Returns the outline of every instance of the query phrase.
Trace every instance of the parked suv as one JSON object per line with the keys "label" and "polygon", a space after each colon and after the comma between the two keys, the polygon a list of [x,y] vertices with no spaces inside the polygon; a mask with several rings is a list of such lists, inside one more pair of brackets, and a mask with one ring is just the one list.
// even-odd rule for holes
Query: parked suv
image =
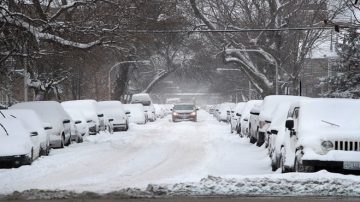
{"label": "parked suv", "polygon": [[331,99],[315,99],[303,100],[296,104],[291,106],[288,113],[288,117],[285,124],[287,129],[288,142],[284,144],[282,160],[282,164],[288,168],[287,170],[293,170],[297,172],[313,171],[320,169],[328,169],[360,171],[360,157],[359,153],[360,149],[360,125],[357,116],[360,112],[360,101],[349,99]]}
{"label": "parked suv", "polygon": [[179,121],[188,120],[196,122],[197,120],[197,109],[194,104],[175,104],[173,108],[172,117],[173,122]]}

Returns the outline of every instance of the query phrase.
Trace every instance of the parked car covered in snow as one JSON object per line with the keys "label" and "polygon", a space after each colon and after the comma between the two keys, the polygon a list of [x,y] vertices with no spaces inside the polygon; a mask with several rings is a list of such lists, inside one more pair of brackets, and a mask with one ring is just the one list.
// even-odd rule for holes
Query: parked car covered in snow
{"label": "parked car covered in snow", "polygon": [[105,130],[105,126],[104,115],[99,112],[98,111],[97,106],[97,102],[94,100],[71,100],[73,101],[68,101],[62,102],[62,106],[68,110],[77,109],[75,110],[80,110],[85,117],[88,125],[89,131],[89,135],[95,135],[101,130]]}
{"label": "parked car covered in snow", "polygon": [[21,165],[28,165],[32,163],[35,159],[39,157],[40,153],[40,145],[38,140],[38,135],[39,135],[36,131],[30,132],[25,128],[20,120],[16,118],[10,117],[12,118],[4,118],[0,119],[0,165],[5,164],[11,163],[18,166]]}
{"label": "parked car covered in snow", "polygon": [[258,125],[259,120],[260,108],[261,105],[259,105],[255,104],[251,109],[250,111],[249,126],[249,131],[250,143],[252,143],[252,144],[256,143],[256,140],[259,129],[259,123]]}
{"label": "parked car covered in snow", "polygon": [[131,102],[131,104],[142,104],[144,107],[144,111],[147,112],[148,117],[149,121],[154,121],[156,120],[155,109],[151,98],[149,94],[145,93],[138,93],[140,94],[136,94],[132,95]]}
{"label": "parked car covered in snow", "polygon": [[63,104],[61,105],[65,108],[63,109],[68,113],[71,118],[72,131],[71,136],[71,140],[76,142],[78,143],[83,142],[84,135],[85,136],[89,135],[89,128],[85,117],[82,112],[78,109],[72,108],[74,109],[70,109],[63,106]]}
{"label": "parked car covered in snow", "polygon": [[286,135],[290,137],[288,142],[284,144],[284,153],[283,160],[286,167],[297,172],[312,171],[316,170],[320,168],[350,170],[360,171],[360,157],[359,153],[360,149],[360,125],[357,117],[360,113],[360,101],[349,99],[320,99],[315,99],[303,100],[296,104],[291,106],[289,110],[288,117],[286,121],[287,134]]}
{"label": "parked car covered in snow", "polygon": [[[268,150],[271,160],[271,164],[273,172],[279,168],[285,169],[284,168],[281,164],[281,157],[282,147],[284,147],[284,142],[289,140],[290,137],[287,136],[286,133],[285,123],[287,118],[289,109],[290,109],[291,105],[296,103],[299,101],[294,101],[296,102],[285,102],[280,104],[282,105],[278,105],[273,115],[272,116],[272,121],[269,127],[267,132],[269,136],[269,143]],[[286,170],[282,170],[283,173]]]}
{"label": "parked car covered in snow", "polygon": [[223,103],[219,105],[217,113],[217,117],[218,121],[229,122],[230,120],[230,116],[232,108],[236,107],[235,106],[235,103],[231,103],[225,102],[227,103]]}
{"label": "parked car covered in snow", "polygon": [[154,104],[155,112],[156,117],[159,118],[164,118],[166,112],[165,111],[165,110],[163,106],[158,104]]}
{"label": "parked car covered in snow", "polygon": [[40,148],[39,154],[42,155],[48,155],[50,150],[50,133],[46,132],[51,129],[46,127],[42,120],[35,111],[31,110],[21,109],[11,109],[7,110],[0,110],[0,119],[5,118],[15,118],[19,120],[27,131],[30,133],[36,132],[39,134],[31,139],[34,145],[40,145],[39,150]]}
{"label": "parked car covered in snow", "polygon": [[242,137],[249,137],[249,128],[250,112],[254,105],[258,105],[259,106],[261,104],[262,100],[251,100],[247,102],[246,102],[245,106],[244,106],[242,111],[240,113],[240,119],[238,119],[237,128],[237,133]]}
{"label": "parked car covered in snow", "polygon": [[241,103],[237,103],[235,107],[231,112],[230,125],[231,133],[232,133],[237,130],[237,125],[238,121],[241,117],[241,110],[242,112],[244,105],[245,107],[246,102],[239,102]]}
{"label": "parked car covered in snow", "polygon": [[181,104],[175,104],[173,110],[172,117],[172,121],[174,122],[188,120],[196,122],[197,120],[197,109],[194,104],[188,103],[185,103]]}
{"label": "parked car covered in snow", "polygon": [[128,115],[129,121],[130,123],[143,124],[145,124],[147,121],[147,113],[144,112],[144,106],[141,104],[123,104],[125,111],[129,111],[131,113]]}
{"label": "parked car covered in snow", "polygon": [[50,146],[53,148],[62,148],[66,145],[69,145],[71,142],[71,126],[70,122],[71,118],[70,117],[59,103],[55,101],[36,101],[32,102],[28,102],[18,103],[10,107],[10,109],[28,109],[33,110],[37,113],[44,123],[49,123],[53,129],[49,130],[50,134]]}
{"label": "parked car covered in snow", "polygon": [[266,148],[268,145],[268,139],[267,130],[270,125],[272,120],[272,116],[275,110],[278,105],[279,104],[285,101],[295,101],[300,100],[305,98],[300,96],[279,95],[269,95],[271,96],[266,96],[260,107],[260,111],[258,125],[259,131],[255,134],[254,138],[256,139],[257,146],[260,146],[265,143]]}
{"label": "parked car covered in snow", "polygon": [[102,102],[98,102],[98,108],[100,112],[100,113],[104,114],[105,120],[107,127],[112,134],[112,132],[123,131],[127,131],[129,127],[129,124],[127,114],[130,114],[130,111],[126,112],[123,107],[122,103],[119,101],[100,101]]}

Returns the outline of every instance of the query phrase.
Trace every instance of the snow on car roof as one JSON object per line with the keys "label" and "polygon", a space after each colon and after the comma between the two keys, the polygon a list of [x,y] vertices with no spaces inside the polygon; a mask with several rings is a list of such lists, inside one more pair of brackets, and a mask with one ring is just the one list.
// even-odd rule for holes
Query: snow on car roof
{"label": "snow on car roof", "polygon": [[44,132],[44,126],[45,124],[38,114],[33,110],[27,109],[10,109],[6,110],[0,110],[2,114],[4,114],[7,118],[12,116],[17,118],[23,122],[27,129],[32,130],[29,132],[33,132],[35,131],[40,132]]}
{"label": "snow on car roof", "polygon": [[63,121],[66,120],[70,120],[70,116],[66,113],[62,106],[58,102],[54,101],[36,101],[32,102],[28,102],[18,103],[10,107],[10,109],[30,109],[35,111],[39,116],[42,120],[43,122],[47,122],[50,123],[53,128],[57,130],[61,130],[63,126]]}
{"label": "snow on car roof", "polygon": [[123,104],[119,101],[102,101],[98,102],[98,109],[99,109],[101,113],[112,114],[116,114],[116,113],[120,114],[124,114],[125,113],[124,111]]}
{"label": "snow on car roof", "polygon": [[269,95],[271,96],[266,96],[260,107],[260,112],[259,119],[262,120],[266,120],[271,121],[272,114],[273,114],[278,104],[285,101],[295,101],[300,100],[306,98],[304,97],[297,96],[283,95]]}
{"label": "snow on car roof", "polygon": [[311,131],[309,135],[311,135],[315,132],[318,133],[322,132],[335,131],[342,131],[350,129],[350,130],[358,132],[360,129],[360,122],[358,117],[360,113],[360,101],[353,99],[345,99],[323,98],[315,98],[317,99],[312,99],[300,101],[299,104],[300,108],[299,113],[299,132],[307,132]]}
{"label": "snow on car roof", "polygon": [[97,106],[97,102],[94,100],[73,100],[71,101],[66,101],[61,103],[61,104],[64,108],[71,109],[75,108],[76,109],[80,110],[86,118],[88,120],[90,119],[98,123],[98,119],[97,117],[98,113]]}
{"label": "snow on car roof", "polygon": [[261,104],[262,100],[251,100],[247,102],[246,103],[241,113],[242,114],[242,118],[248,118],[249,115],[251,110],[252,109],[254,105],[258,105],[259,106]]}
{"label": "snow on car roof", "polygon": [[132,95],[132,99],[130,100],[135,101],[147,101],[151,100],[150,95],[146,93],[138,93],[140,94],[136,94]]}
{"label": "snow on car roof", "polygon": [[235,110],[233,110],[237,113],[240,113],[240,115],[243,109],[246,104],[246,102],[239,102],[241,103],[237,103],[235,107]]}

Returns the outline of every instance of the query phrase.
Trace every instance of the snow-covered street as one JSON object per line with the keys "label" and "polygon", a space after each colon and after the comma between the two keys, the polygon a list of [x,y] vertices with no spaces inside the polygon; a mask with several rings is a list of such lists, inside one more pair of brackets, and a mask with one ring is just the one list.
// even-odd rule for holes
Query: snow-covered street
{"label": "snow-covered street", "polygon": [[127,132],[91,136],[82,144],[74,144],[64,149],[58,150],[52,150],[50,156],[42,157],[29,166],[11,169],[0,169],[0,194],[10,194],[15,191],[23,191],[32,189],[45,190],[57,190],[74,191],[78,193],[85,191],[103,194],[123,190],[129,187],[136,188],[143,191],[156,193],[160,192],[171,195],[245,195],[258,194],[269,195],[273,194],[294,195],[293,191],[297,190],[295,195],[359,195],[360,189],[355,183],[360,184],[360,177],[349,175],[332,174],[325,171],[307,174],[292,173],[288,174],[272,173],[270,165],[270,161],[266,154],[266,150],[255,146],[249,143],[247,138],[239,138],[236,134],[229,134],[229,125],[225,123],[220,123],[204,111],[199,111],[199,122],[186,122],[174,123],[170,121],[168,117],[146,125],[131,125],[131,129]]}
{"label": "snow-covered street", "polygon": [[176,123],[170,122],[168,117],[146,125],[131,125],[131,129],[127,132],[122,132],[111,134],[102,134],[89,137],[87,142],[80,144],[74,144],[67,148],[60,150],[52,150],[49,157],[42,157],[31,165],[9,170],[0,170],[0,189],[2,193],[32,189],[54,189],[84,191],[106,192],[128,187],[145,187],[149,184],[187,182],[196,182],[209,175],[220,176],[255,175],[271,173],[269,160],[264,150],[250,145],[246,139],[242,139],[235,135],[229,134],[228,124],[218,122],[210,115],[202,111],[199,116],[198,122],[182,122]]}

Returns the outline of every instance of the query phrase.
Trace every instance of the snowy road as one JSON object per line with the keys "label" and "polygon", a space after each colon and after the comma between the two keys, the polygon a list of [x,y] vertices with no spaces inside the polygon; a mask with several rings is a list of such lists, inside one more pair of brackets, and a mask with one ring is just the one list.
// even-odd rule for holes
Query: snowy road
{"label": "snowy road", "polygon": [[[122,195],[142,197],[165,196],[286,196],[360,196],[360,176],[335,174],[323,170],[316,173],[296,173],[282,174],[278,172],[271,172],[270,163],[264,148],[259,148],[249,143],[247,138],[243,139],[234,134],[229,134],[229,125],[217,122],[214,118],[205,112],[199,111],[198,122],[187,122],[173,123],[167,118],[144,125],[133,125],[128,132],[123,132],[112,134],[103,134],[89,137],[83,144],[74,144],[64,149],[52,150],[50,157],[43,157],[36,161],[30,166],[25,166],[15,169],[0,169],[0,196],[20,191],[23,197],[33,199],[54,198],[82,198],[91,197],[95,194],[104,194],[109,197]],[[31,191],[24,190],[36,189]]]}
{"label": "snowy road", "polygon": [[228,134],[229,125],[218,122],[205,112],[201,111],[197,122],[187,122],[173,123],[166,118],[144,125],[135,125],[127,132],[122,132],[111,135],[107,134],[92,136],[84,144],[75,144],[61,150],[52,150],[50,157],[43,157],[35,162],[30,166],[24,166],[17,169],[7,170],[0,170],[0,193],[6,193],[31,189],[54,189],[84,191],[106,192],[127,187],[145,187],[149,184],[187,182],[196,182],[209,175],[220,176],[255,175],[270,173],[269,161],[264,150],[249,144],[247,140]]}

